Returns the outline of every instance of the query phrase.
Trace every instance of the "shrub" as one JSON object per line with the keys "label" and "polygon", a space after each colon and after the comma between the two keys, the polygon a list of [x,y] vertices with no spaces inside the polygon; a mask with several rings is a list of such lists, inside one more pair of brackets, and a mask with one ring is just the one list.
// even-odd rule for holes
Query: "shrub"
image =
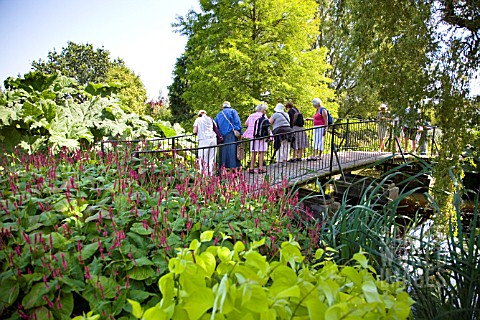
{"label": "shrub", "polygon": [[295,318],[316,319],[407,319],[413,301],[404,290],[401,283],[388,283],[375,279],[374,269],[368,265],[367,259],[363,252],[354,254],[355,266],[339,267],[327,257],[323,249],[318,249],[315,255],[316,260],[324,257],[323,261],[311,266],[304,264],[305,257],[301,253],[299,244],[291,236],[289,242],[282,242],[278,260],[268,262],[266,257],[258,253],[256,249],[264,244],[264,239],[253,243],[247,251],[242,242],[236,242],[232,250],[223,245],[206,247],[200,243],[210,244],[214,231],[208,231],[201,234],[200,241],[194,239],[188,248],[179,249],[176,257],[169,261],[169,272],[159,280],[159,287],[162,295],[160,302],[144,311],[138,302],[129,299],[135,317],[147,320],[172,319],[238,319],[242,318],[259,319],[291,319]]}
{"label": "shrub", "polygon": [[258,249],[269,259],[277,254],[281,243],[287,239],[289,233],[294,234],[306,255],[311,258],[318,247],[318,224],[311,224],[307,227],[303,220],[294,218],[298,213],[297,198],[285,196],[283,188],[273,188],[266,183],[259,192],[253,192],[242,176],[204,177],[194,168],[178,163],[171,158],[130,162],[130,153],[108,153],[103,160],[92,150],[67,151],[62,149],[58,155],[42,153],[31,155],[20,152],[0,158],[0,262],[0,314],[4,319],[33,318],[67,318],[90,310],[104,318],[125,316],[126,299],[135,299],[147,305],[155,305],[158,301],[158,279],[167,272],[170,258],[175,256],[175,248],[184,248],[203,231],[215,230],[214,243],[220,241],[222,233],[237,242],[246,244],[265,238],[265,244]]}

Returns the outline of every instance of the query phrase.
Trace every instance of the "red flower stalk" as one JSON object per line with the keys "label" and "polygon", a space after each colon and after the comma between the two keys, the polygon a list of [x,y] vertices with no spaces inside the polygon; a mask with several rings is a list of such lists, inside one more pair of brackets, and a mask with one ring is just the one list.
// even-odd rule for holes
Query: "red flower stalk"
{"label": "red flower stalk", "polygon": [[45,295],[43,296],[43,300],[45,300],[46,301],[49,308],[53,308],[54,306],[53,302],[50,301],[47,295]]}
{"label": "red flower stalk", "polygon": [[90,280],[91,278],[91,277],[88,266],[85,266],[85,278],[86,280]]}
{"label": "red flower stalk", "polygon": [[46,288],[49,289],[50,289],[50,287],[48,283],[46,275],[44,275],[43,278],[44,283]]}
{"label": "red flower stalk", "polygon": [[24,232],[22,232],[23,237],[25,241],[27,244],[31,244],[31,241],[29,236]]}
{"label": "red flower stalk", "polygon": [[59,255],[61,255],[62,261],[62,265],[65,271],[66,270],[68,269],[66,259],[65,261],[65,256],[63,252]]}

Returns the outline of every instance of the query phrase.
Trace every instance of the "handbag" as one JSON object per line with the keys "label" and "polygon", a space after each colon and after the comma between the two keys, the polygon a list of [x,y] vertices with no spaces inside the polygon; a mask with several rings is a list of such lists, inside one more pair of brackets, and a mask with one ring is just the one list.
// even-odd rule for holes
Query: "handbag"
{"label": "handbag", "polygon": [[223,111],[222,112],[222,113],[231,126],[232,126],[233,132],[236,138],[238,139],[242,136],[241,135],[240,131],[236,130],[233,125],[227,117]]}
{"label": "handbag", "polygon": [[234,129],[233,131],[236,138],[240,138],[241,136],[241,135],[240,131]]}
{"label": "handbag", "polygon": [[222,144],[224,141],[224,139],[218,128],[218,127],[214,121],[213,120],[212,118],[213,127],[213,131],[215,132],[217,140],[217,144]]}
{"label": "handbag", "polygon": [[239,160],[243,160],[245,157],[245,151],[244,144],[242,142],[238,142],[237,145],[236,149],[237,159]]}

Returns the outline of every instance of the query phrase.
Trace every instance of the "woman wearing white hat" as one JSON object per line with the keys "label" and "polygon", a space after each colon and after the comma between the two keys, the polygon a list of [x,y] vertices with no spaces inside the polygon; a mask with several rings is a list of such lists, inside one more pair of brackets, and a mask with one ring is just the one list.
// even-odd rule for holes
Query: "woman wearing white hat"
{"label": "woman wearing white hat", "polygon": [[193,125],[193,133],[197,135],[199,144],[198,147],[198,155],[199,167],[202,174],[213,174],[215,169],[216,150],[217,140],[216,134],[213,129],[214,124],[213,119],[208,116],[206,110],[200,110],[196,119]]}

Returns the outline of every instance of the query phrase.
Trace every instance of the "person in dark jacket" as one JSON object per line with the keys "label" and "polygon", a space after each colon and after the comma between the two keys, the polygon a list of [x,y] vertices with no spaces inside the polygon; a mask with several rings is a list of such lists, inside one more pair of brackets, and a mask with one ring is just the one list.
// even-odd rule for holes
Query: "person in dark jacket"
{"label": "person in dark jacket", "polygon": [[294,132],[295,140],[292,144],[293,153],[292,154],[292,159],[288,160],[290,162],[302,161],[302,157],[305,149],[309,148],[310,146],[308,138],[304,129],[303,116],[300,111],[296,108],[292,102],[288,102],[285,106],[287,108],[290,119],[290,126]]}

